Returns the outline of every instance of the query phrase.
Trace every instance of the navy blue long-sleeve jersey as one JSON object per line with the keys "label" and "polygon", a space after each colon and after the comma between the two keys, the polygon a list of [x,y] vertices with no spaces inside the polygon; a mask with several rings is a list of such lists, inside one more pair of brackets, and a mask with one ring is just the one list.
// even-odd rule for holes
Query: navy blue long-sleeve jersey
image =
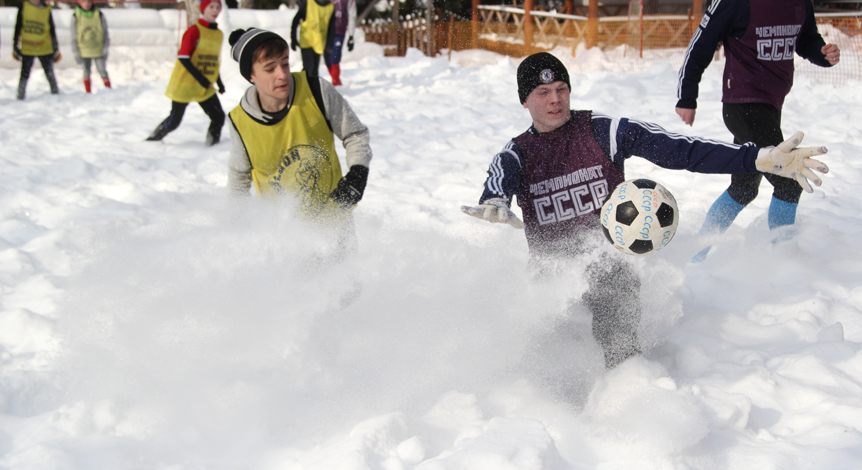
{"label": "navy blue long-sleeve jersey", "polygon": [[[624,170],[624,161],[633,156],[640,156],[663,168],[680,169],[701,173],[722,173],[727,174],[756,172],[755,161],[760,149],[752,144],[737,145],[720,141],[671,133],[655,124],[623,118],[614,118],[593,112],[592,117],[593,134],[602,149],[620,170]],[[523,156],[515,141],[509,141],[500,153],[495,155],[489,168],[484,191],[479,201],[480,205],[490,198],[506,198],[511,203],[513,196],[520,196],[523,162]],[[537,133],[532,126],[527,132]]]}

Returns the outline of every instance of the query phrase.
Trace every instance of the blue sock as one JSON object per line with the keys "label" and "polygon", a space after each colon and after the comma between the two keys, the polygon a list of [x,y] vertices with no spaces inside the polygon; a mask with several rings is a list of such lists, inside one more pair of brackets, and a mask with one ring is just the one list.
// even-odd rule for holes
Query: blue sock
{"label": "blue sock", "polygon": [[[720,232],[724,232],[732,223],[741,210],[745,207],[737,202],[725,190],[713,204],[708,211],[704,222],[699,232],[700,235]],[[697,263],[702,262],[707,256],[712,246],[706,246],[692,258],[691,263]]]}
{"label": "blue sock", "polygon": [[701,234],[706,234],[718,232],[724,232],[730,226],[741,210],[745,207],[737,202],[725,190],[713,204],[708,211],[704,222],[699,232]]}
{"label": "blue sock", "polygon": [[773,197],[770,204],[768,212],[768,223],[770,230],[772,230],[784,226],[793,225],[795,221],[798,204],[783,201]]}

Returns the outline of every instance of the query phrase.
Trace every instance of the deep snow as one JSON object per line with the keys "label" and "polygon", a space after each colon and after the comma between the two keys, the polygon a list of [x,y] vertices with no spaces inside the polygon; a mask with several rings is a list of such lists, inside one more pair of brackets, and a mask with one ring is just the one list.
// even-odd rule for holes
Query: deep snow
{"label": "deep snow", "polygon": [[[520,231],[468,218],[458,208],[477,201],[492,154],[529,125],[529,114],[516,101],[515,60],[476,50],[430,59],[413,50],[402,59],[384,58],[379,47],[361,42],[343,65],[344,94],[371,131],[374,154],[367,193],[354,214],[360,243],[358,256],[338,266],[316,266],[313,255],[326,247],[318,231],[293,218],[290,204],[230,200],[225,188],[229,136],[212,149],[202,146],[208,119],[193,104],[180,128],[161,143],[142,142],[169,110],[165,75],[152,79],[117,73],[114,89],[84,95],[76,68],[59,69],[62,96],[50,96],[38,65],[32,74],[27,101],[14,101],[17,69],[0,69],[0,210],[0,468],[17,469],[507,469],[593,469],[858,468],[862,459],[862,266],[860,205],[862,96],[858,81],[838,88],[799,74],[783,115],[785,136],[803,129],[807,145],[827,145],[830,172],[813,195],[803,195],[795,238],[774,244],[765,222],[769,184],[726,234],[706,240],[695,236],[708,207],[726,186],[729,177],[662,170],[635,158],[627,166],[628,177],[652,177],[669,188],[680,203],[681,225],[674,241],[658,254],[633,260],[643,280],[645,354],[606,374],[584,310],[566,317],[566,302],[583,292],[582,262],[557,280],[535,283],[526,271],[526,244]],[[707,70],[695,127],[686,129],[673,112],[676,70],[668,64],[633,73],[584,65],[596,53],[556,51],[572,71],[573,107],[656,122],[673,131],[729,140],[720,116],[720,63]],[[225,55],[223,107],[232,110],[247,85]],[[707,242],[715,246],[707,261],[692,266],[687,260]]]}

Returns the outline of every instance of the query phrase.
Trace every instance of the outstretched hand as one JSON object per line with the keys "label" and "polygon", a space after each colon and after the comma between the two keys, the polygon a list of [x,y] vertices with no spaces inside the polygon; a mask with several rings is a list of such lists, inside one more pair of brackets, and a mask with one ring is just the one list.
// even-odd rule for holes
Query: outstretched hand
{"label": "outstretched hand", "polygon": [[809,179],[815,186],[819,186],[823,183],[820,178],[816,176],[812,169],[825,174],[830,170],[824,163],[809,157],[828,153],[827,147],[807,147],[797,148],[805,135],[801,132],[797,132],[793,136],[772,149],[767,148],[760,151],[761,155],[755,161],[756,168],[760,171],[794,179],[801,185],[806,192],[812,193],[813,189],[809,183]]}
{"label": "outstretched hand", "polygon": [[518,229],[524,229],[524,224],[508,206],[508,200],[503,198],[492,198],[477,206],[462,206],[461,209],[465,214],[495,223],[506,223]]}

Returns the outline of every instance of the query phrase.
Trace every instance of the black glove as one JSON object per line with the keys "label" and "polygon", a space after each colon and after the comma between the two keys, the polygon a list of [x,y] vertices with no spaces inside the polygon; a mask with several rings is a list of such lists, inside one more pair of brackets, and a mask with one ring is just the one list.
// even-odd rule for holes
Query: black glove
{"label": "black glove", "polygon": [[13,56],[14,60],[19,61],[21,60],[22,56],[21,50],[16,46],[13,46]]}
{"label": "black glove", "polygon": [[348,172],[338,183],[337,188],[329,195],[335,202],[345,208],[349,208],[357,204],[362,198],[367,181],[369,169],[365,166],[361,165],[353,165]]}
{"label": "black glove", "polygon": [[347,43],[348,51],[352,51],[354,48],[354,40],[352,36],[350,36]]}
{"label": "black glove", "polygon": [[218,93],[220,94],[224,94],[226,90],[224,86],[221,82],[220,80],[217,82],[218,86]]}
{"label": "black glove", "polygon": [[293,40],[291,40],[290,44],[290,48],[294,51],[298,50],[297,49],[297,45],[295,41]]}

